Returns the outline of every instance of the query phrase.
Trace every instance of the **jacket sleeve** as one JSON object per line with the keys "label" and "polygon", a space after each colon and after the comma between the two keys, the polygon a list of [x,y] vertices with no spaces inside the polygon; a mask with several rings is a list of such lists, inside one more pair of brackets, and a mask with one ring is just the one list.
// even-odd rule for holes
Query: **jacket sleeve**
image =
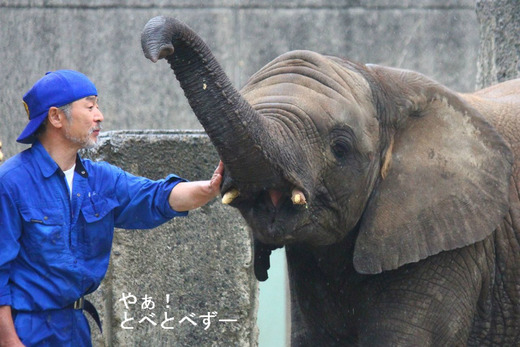
{"label": "jacket sleeve", "polygon": [[154,228],[176,216],[186,216],[189,212],[179,212],[172,209],[169,203],[169,196],[174,186],[185,180],[175,175],[170,175],[163,179],[159,180],[151,180],[143,177],[135,176],[120,169],[117,180],[116,187],[116,193],[119,205],[116,209],[115,227],[130,229],[141,229]]}
{"label": "jacket sleeve", "polygon": [[11,305],[11,291],[9,283],[11,263],[18,255],[20,248],[19,240],[22,228],[22,221],[14,200],[4,185],[0,183],[0,305]]}

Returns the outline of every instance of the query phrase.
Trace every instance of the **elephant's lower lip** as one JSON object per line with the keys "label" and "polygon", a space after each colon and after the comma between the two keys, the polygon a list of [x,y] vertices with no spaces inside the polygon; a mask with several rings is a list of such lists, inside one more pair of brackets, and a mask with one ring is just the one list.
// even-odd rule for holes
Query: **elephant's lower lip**
{"label": "elephant's lower lip", "polygon": [[279,222],[275,221],[266,225],[264,225],[261,229],[254,231],[255,237],[265,243],[277,246],[283,246],[291,243],[297,240],[297,238],[295,235],[297,229],[293,229],[294,225],[292,223],[288,223],[284,219],[283,222]]}
{"label": "elephant's lower lip", "polygon": [[292,242],[297,238],[294,235],[300,227],[300,223],[303,221],[304,217],[301,212],[302,208],[299,206],[294,206],[290,200],[284,200],[276,207],[271,206],[270,208],[264,209],[264,216],[258,215],[256,217],[258,222],[254,223],[258,226],[258,234],[262,234],[260,238],[266,243],[278,245],[283,245]]}
{"label": "elephant's lower lip", "polygon": [[308,221],[309,211],[309,205],[304,205],[294,204],[291,198],[289,189],[277,189],[271,188],[254,194],[243,192],[230,204],[238,208],[242,213],[253,232],[258,239],[265,243],[280,246],[293,242],[297,239],[298,230]]}

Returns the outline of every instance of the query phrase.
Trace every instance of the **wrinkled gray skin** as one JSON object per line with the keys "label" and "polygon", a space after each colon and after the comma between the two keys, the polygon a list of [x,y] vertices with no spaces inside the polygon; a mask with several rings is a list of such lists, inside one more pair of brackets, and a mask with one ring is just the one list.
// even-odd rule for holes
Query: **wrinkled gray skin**
{"label": "wrinkled gray skin", "polygon": [[[520,271],[518,169],[520,97],[520,80],[512,81],[469,95],[458,94],[418,73],[372,65],[362,65],[308,51],[294,51],[280,56],[256,73],[239,93],[235,90],[208,48],[194,32],[173,18],[156,17],[147,24],[142,34],[143,51],[153,62],[165,57],[172,67],[195,113],[219,152],[226,169],[222,192],[238,189],[240,195],[230,204],[238,209],[252,229],[255,247],[255,273],[260,280],[266,280],[270,250],[285,245],[289,270],[292,311],[292,346],[344,346],[348,345],[401,346],[518,345],[520,341]],[[290,197],[294,188],[305,196],[306,204],[292,204]]]}

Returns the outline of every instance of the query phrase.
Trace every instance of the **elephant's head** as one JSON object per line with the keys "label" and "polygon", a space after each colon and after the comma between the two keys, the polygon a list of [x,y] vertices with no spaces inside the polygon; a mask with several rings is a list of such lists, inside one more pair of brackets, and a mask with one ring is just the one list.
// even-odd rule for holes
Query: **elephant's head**
{"label": "elephant's head", "polygon": [[511,166],[510,151],[501,138],[476,110],[467,105],[457,94],[417,73],[376,66],[366,66],[308,51],[295,51],[282,55],[258,71],[238,94],[204,42],[185,25],[171,18],[158,17],[149,21],[142,34],[142,44],[146,56],[153,61],[165,57],[171,65],[195,113],[215,146],[227,169],[222,189],[225,199],[236,196],[229,204],[239,209],[252,229],[256,245],[255,268],[258,279],[266,279],[269,249],[289,244],[304,243],[317,246],[331,245],[349,237],[355,242],[353,260],[356,270],[362,273],[376,273],[419,260],[442,251],[464,246],[483,239],[492,232],[508,208],[507,192]]}

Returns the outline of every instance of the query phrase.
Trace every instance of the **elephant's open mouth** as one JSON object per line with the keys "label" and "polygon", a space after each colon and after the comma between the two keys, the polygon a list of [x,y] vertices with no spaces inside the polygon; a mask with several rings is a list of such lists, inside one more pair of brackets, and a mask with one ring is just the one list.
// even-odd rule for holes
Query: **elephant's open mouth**
{"label": "elephant's open mouth", "polygon": [[295,234],[307,224],[309,206],[302,190],[286,188],[272,188],[250,193],[240,193],[229,205],[238,208],[250,226],[256,238],[265,243],[280,246],[290,243],[296,239]]}

